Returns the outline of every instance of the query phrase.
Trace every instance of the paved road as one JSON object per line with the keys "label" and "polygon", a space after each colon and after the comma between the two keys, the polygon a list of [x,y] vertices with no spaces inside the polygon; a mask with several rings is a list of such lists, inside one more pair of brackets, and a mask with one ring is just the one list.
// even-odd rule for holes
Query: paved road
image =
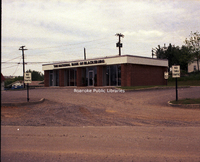
{"label": "paved road", "polygon": [[172,161],[191,162],[189,161],[200,162],[200,135],[199,137],[200,131],[199,127],[159,127],[137,126],[133,127],[127,126],[80,127],[43,127],[21,126],[2,126],[2,132],[1,139],[2,137],[1,150],[2,162],[8,161],[19,162],[27,162],[25,161],[34,162],[42,161],[49,162],[65,161],[74,162],[85,161],[92,162],[96,161],[107,162],[114,162],[125,161],[129,162],[136,161],[134,162],[143,161],[148,162],[152,161],[157,162]]}
{"label": "paved road", "polygon": [[[1,136],[1,161],[35,161],[93,161],[163,161],[189,161],[200,162],[200,109],[184,109],[171,107],[167,105],[167,101],[175,99],[175,89],[139,91],[120,93],[77,93],[72,89],[49,88],[47,89],[34,89],[30,91],[30,100],[36,100],[44,97],[47,99],[44,103],[36,105],[12,107],[1,107]],[[21,101],[26,99],[26,91],[7,91],[2,93],[2,102]],[[200,87],[179,89],[179,98],[200,97]]]}

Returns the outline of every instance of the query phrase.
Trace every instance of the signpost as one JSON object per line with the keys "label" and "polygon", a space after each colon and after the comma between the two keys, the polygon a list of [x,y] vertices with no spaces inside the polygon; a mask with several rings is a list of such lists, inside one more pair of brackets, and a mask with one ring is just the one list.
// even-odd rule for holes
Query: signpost
{"label": "signpost", "polygon": [[180,76],[180,65],[173,65],[172,68],[172,77],[175,78],[176,78],[176,101],[178,101],[178,91],[177,78],[181,77]]}
{"label": "signpost", "polygon": [[31,73],[24,73],[24,83],[27,83],[27,102],[29,102],[29,83],[33,82],[32,81]]}

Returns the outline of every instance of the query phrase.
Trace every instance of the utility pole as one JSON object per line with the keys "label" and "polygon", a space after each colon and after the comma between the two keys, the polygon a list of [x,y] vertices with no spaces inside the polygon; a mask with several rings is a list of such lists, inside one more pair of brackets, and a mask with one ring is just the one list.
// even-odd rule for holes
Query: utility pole
{"label": "utility pole", "polygon": [[154,55],[154,49],[152,47],[152,59]]}
{"label": "utility pole", "polygon": [[[23,64],[23,80],[24,82],[24,77],[25,69],[24,56],[24,50],[28,50],[29,49],[24,49],[25,46],[22,46],[18,49],[21,50],[22,50],[22,54]],[[25,82],[24,84],[24,89],[25,87]]]}
{"label": "utility pole", "polygon": [[116,47],[120,48],[119,49],[119,56],[121,56],[121,47],[122,49],[121,37],[124,38],[124,35],[120,33],[118,33],[114,35],[119,37],[119,41],[120,42],[116,43]]}
{"label": "utility pole", "polygon": [[86,49],[84,47],[84,60],[86,60]]}

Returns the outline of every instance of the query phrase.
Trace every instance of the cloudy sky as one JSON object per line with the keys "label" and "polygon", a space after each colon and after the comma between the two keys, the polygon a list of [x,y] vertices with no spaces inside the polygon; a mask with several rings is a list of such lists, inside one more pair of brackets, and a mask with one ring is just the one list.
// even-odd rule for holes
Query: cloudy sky
{"label": "cloudy sky", "polygon": [[170,43],[180,46],[184,44],[184,40],[189,37],[191,31],[200,31],[200,0],[108,0],[20,0],[2,0],[2,40],[1,44],[2,48],[1,59],[2,72],[4,76],[14,75],[16,76],[23,75],[22,64],[17,64],[22,62],[22,51],[18,49],[24,45],[26,49],[25,54],[26,70],[30,69],[42,72],[42,63],[58,61],[66,61],[79,59],[83,59],[84,47],[86,48],[87,58],[91,58],[118,55],[118,50],[115,46],[119,39],[114,35],[121,32],[125,36],[122,40],[123,46],[122,51],[122,55],[133,55],[151,57],[151,50],[159,45],[163,46],[164,44],[168,45]]}

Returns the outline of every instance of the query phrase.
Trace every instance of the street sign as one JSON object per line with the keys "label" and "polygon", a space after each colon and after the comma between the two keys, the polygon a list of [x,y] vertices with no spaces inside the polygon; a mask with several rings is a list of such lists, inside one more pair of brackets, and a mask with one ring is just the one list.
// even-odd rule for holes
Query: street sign
{"label": "street sign", "polygon": [[168,75],[169,77],[168,73],[169,72],[164,72],[164,79],[168,79]]}
{"label": "street sign", "polygon": [[31,73],[24,73],[24,83],[31,83],[32,81]]}
{"label": "street sign", "polygon": [[172,77],[175,78],[176,78],[176,101],[178,101],[178,83],[177,78],[181,77],[180,76],[180,65],[173,65],[172,68]]}
{"label": "street sign", "polygon": [[172,68],[172,77],[175,78],[179,78],[180,76],[180,65],[173,65]]}

